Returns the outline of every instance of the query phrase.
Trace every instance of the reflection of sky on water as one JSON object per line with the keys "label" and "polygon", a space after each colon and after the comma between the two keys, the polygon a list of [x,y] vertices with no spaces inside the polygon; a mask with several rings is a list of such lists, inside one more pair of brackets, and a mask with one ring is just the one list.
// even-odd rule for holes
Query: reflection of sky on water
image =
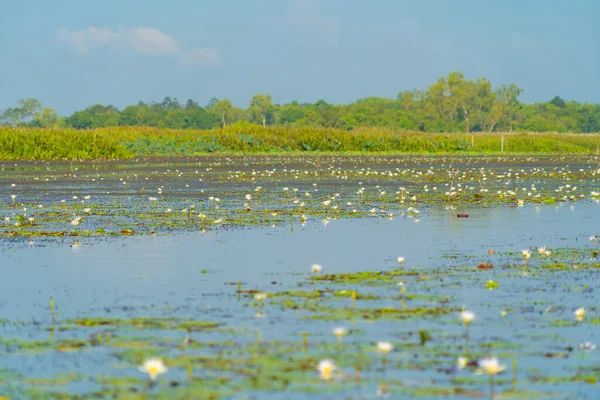
{"label": "reflection of sky on water", "polygon": [[[487,250],[520,252],[523,248],[543,246],[553,249],[564,247],[590,247],[588,236],[600,234],[598,204],[581,202],[572,208],[568,205],[515,208],[497,207],[446,211],[422,209],[419,224],[410,219],[332,220],[327,228],[314,218],[305,226],[259,227],[154,237],[128,237],[96,241],[81,238],[79,248],[71,241],[36,239],[33,247],[27,241],[1,244],[0,260],[3,282],[0,294],[0,319],[29,323],[0,327],[3,336],[20,336],[27,339],[47,338],[47,332],[39,330],[29,322],[50,323],[48,300],[55,299],[59,319],[92,316],[117,317],[168,316],[225,322],[226,326],[264,329],[263,339],[300,339],[297,332],[310,331],[320,340],[328,340],[332,327],[345,323],[305,320],[302,313],[285,312],[265,304],[267,318],[256,320],[248,299],[237,300],[232,282],[244,281],[244,288],[273,292],[297,288],[299,282],[309,283],[311,263],[323,264],[323,273],[336,273],[395,269],[399,254],[406,258],[403,268],[419,268],[425,276],[434,268],[473,265],[486,261],[494,264],[494,270],[477,272],[475,277],[457,271],[439,280],[417,282],[414,277],[403,278],[408,292],[452,297],[454,307],[465,305],[476,312],[477,318],[470,331],[474,341],[504,340],[509,343],[522,343],[534,352],[559,351],[587,340],[598,342],[591,325],[549,328],[549,322],[556,319],[572,321],[572,310],[580,306],[598,307],[591,291],[580,290],[583,285],[598,287],[598,271],[556,272],[551,275],[521,277],[517,271],[500,269],[503,265],[522,263],[519,255],[488,255]],[[374,341],[381,339],[402,340],[404,332],[427,328],[434,332],[434,345],[441,345],[440,331],[458,335],[463,331],[454,314],[436,320],[355,322],[364,335],[349,340]],[[6,362],[20,371],[39,374],[43,359],[57,370],[84,367],[90,371],[109,373],[110,355],[99,353],[87,359],[85,355],[73,355],[22,357],[14,356]],[[547,374],[559,374],[579,364],[575,358],[558,363],[540,364],[540,357],[528,356],[520,360],[523,368],[537,367]],[[533,343],[528,334],[556,333],[561,340],[554,342],[545,337]],[[398,301],[392,298],[368,304],[374,307],[399,307]],[[500,281],[500,288],[491,293],[483,285],[488,278]],[[360,289],[367,292],[390,294],[397,286]],[[77,337],[79,330],[57,333],[62,337]],[[507,317],[499,318],[499,311],[512,308]],[[204,333],[193,333],[198,341],[210,336]],[[405,379],[418,379],[422,374],[412,372]],[[337,290],[344,287],[321,283],[319,288],[332,287]],[[456,212],[469,213],[469,218],[456,218]],[[543,314],[550,306],[557,306],[556,312]],[[183,332],[169,332],[164,335],[182,336]],[[398,357],[409,357],[400,351]]]}
{"label": "reflection of sky on water", "polygon": [[36,239],[34,247],[4,244],[0,256],[4,287],[0,295],[0,317],[11,320],[34,318],[46,308],[48,297],[53,296],[63,313],[73,316],[106,305],[97,296],[111,302],[122,297],[135,298],[153,296],[157,302],[185,297],[187,293],[221,293],[229,290],[225,283],[241,281],[246,283],[245,287],[273,291],[272,286],[280,290],[306,278],[312,263],[324,265],[323,273],[335,273],[390,269],[396,266],[396,257],[402,254],[406,259],[404,266],[425,268],[448,264],[441,256],[450,254],[474,256],[478,262],[518,262],[518,257],[502,259],[502,255],[489,257],[486,250],[517,251],[531,246],[564,247],[590,246],[588,236],[597,234],[600,218],[597,213],[598,204],[577,204],[572,212],[568,205],[556,207],[541,206],[538,212],[534,206],[510,209],[504,207],[468,210],[469,218],[456,218],[455,213],[464,211],[422,210],[419,224],[410,219],[332,220],[327,228],[315,219],[304,227],[284,225],[277,227],[259,227],[154,237],[132,237],[94,241],[82,238],[79,245],[71,240]]}

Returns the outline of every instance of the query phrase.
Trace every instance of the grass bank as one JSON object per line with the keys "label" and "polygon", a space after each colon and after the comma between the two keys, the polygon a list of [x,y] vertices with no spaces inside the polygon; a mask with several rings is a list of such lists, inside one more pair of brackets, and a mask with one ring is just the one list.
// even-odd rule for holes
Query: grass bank
{"label": "grass bank", "polygon": [[285,128],[264,128],[257,126],[238,126],[225,129],[201,131],[184,131],[145,127],[118,127],[90,130],[19,128],[0,127],[0,159],[99,159],[129,158],[139,155],[155,155],[160,156],[214,154],[265,153],[385,153],[434,154],[475,153],[480,154],[515,153],[546,154],[569,153],[597,153],[600,146],[600,134],[565,134],[553,133],[519,134],[484,133],[466,134],[462,133],[440,134],[378,130],[359,130],[350,132],[332,129],[310,128],[291,129]]}

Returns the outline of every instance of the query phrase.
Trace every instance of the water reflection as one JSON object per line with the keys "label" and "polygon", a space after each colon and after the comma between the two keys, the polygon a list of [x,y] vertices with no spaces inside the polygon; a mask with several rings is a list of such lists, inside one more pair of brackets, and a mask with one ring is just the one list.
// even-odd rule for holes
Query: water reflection
{"label": "water reflection", "polygon": [[[310,284],[313,264],[322,264],[324,274],[366,271],[390,270],[398,268],[397,256],[405,257],[402,268],[417,268],[425,275],[435,268],[451,268],[466,262],[472,265],[489,261],[498,267],[468,281],[451,277],[432,282],[406,278],[407,293],[447,295],[457,304],[469,305],[476,311],[478,323],[469,328],[469,338],[499,338],[508,342],[525,342],[534,352],[553,346],[552,342],[531,343],[527,337],[534,323],[520,317],[520,312],[552,317],[550,305],[555,303],[565,319],[572,320],[572,309],[583,306],[594,310],[597,302],[590,291],[565,291],[560,287],[598,286],[598,274],[592,271],[579,275],[556,273],[554,282],[532,276],[507,275],[499,266],[521,262],[520,255],[506,255],[508,251],[519,252],[524,248],[545,246],[551,248],[592,246],[587,238],[599,234],[600,218],[596,203],[581,203],[572,211],[569,206],[512,208],[498,207],[459,210],[469,214],[469,218],[457,218],[457,210],[431,209],[422,211],[418,225],[411,218],[343,220],[331,220],[327,227],[316,221],[303,226],[258,227],[150,237],[124,237],[98,241],[82,238],[79,242],[39,239],[30,247],[27,241],[1,244],[0,263],[4,286],[0,294],[0,319],[16,322],[36,322],[52,325],[49,331],[36,331],[35,326],[1,325],[2,336],[20,336],[26,338],[68,337],[79,332],[57,332],[52,321],[85,316],[133,317],[142,315],[165,316],[221,321],[230,326],[250,326],[259,331],[261,341],[295,337],[302,344],[298,331],[331,336],[332,324],[326,321],[307,322],[300,314],[291,314],[278,309],[260,308],[265,318],[255,318],[257,308],[247,307],[248,299],[239,295],[237,281],[244,288],[269,293],[297,288],[298,283]],[[347,323],[365,332],[362,340],[371,341],[397,337],[406,325],[386,323],[371,323],[353,319]],[[53,374],[66,368],[115,374],[108,366],[100,367],[100,360],[110,360],[110,355],[102,354],[90,359],[77,358],[77,367],[63,360],[47,373]],[[589,325],[573,328],[557,328],[556,332],[576,344],[591,340]],[[32,365],[31,360],[13,358],[8,364],[17,371],[39,373],[41,366]],[[425,320],[411,322],[410,330],[440,329],[439,323]],[[522,368],[542,368],[538,358],[522,359]],[[400,300],[389,298],[377,303],[382,307],[402,307]],[[500,287],[491,294],[483,284],[490,279],[501,281]],[[462,327],[457,323],[444,328],[462,334]],[[561,367],[548,366],[549,373],[561,373]],[[456,320],[455,316],[444,319],[445,323]],[[538,298],[542,306],[533,306]],[[487,254],[493,248],[497,255]]]}

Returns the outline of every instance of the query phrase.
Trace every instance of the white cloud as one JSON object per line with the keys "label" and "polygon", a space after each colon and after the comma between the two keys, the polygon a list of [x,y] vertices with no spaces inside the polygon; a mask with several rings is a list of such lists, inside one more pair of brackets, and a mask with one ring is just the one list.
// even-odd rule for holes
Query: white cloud
{"label": "white cloud", "polygon": [[91,26],[86,29],[79,31],[71,31],[64,27],[57,28],[56,35],[57,41],[71,46],[78,51],[85,53],[101,47],[111,47],[115,49],[134,51],[141,54],[174,56],[184,65],[188,67],[213,67],[220,66],[222,62],[217,50],[210,48],[195,48],[187,52],[183,51],[179,43],[170,36],[156,28],[137,27],[133,28],[121,27],[117,30],[106,28],[98,28]]}
{"label": "white cloud", "polygon": [[119,29],[120,36],[125,44],[131,48],[143,54],[176,54],[181,53],[179,43],[169,36],[156,28],[150,28],[138,27],[129,29],[123,28]]}
{"label": "white cloud", "polygon": [[315,35],[323,39],[328,46],[337,46],[340,38],[341,30],[341,25],[340,21],[335,19],[324,16],[320,13],[319,0],[296,0],[294,4],[290,7],[289,14],[290,23],[295,26],[297,30],[307,34]]}

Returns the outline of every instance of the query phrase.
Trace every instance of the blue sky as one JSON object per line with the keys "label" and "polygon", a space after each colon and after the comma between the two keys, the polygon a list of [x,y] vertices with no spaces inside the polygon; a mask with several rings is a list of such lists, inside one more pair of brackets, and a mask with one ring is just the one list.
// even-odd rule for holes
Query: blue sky
{"label": "blue sky", "polygon": [[400,91],[426,87],[451,71],[460,70],[469,78],[486,77],[494,86],[514,82],[525,90],[521,98],[525,102],[546,101],[558,94],[565,99],[600,103],[600,25],[595,20],[600,13],[600,1],[592,0],[461,1],[343,0],[191,0],[63,1],[0,0],[0,109],[14,106],[20,98],[35,97],[64,115],[97,103],[114,105],[120,108],[138,101],[160,101],[167,95],[184,101],[191,98],[204,105],[213,97],[231,99],[237,106],[245,106],[254,93],[272,93],[275,102],[314,102],[320,99],[333,103],[347,103],[366,96],[394,97]]}

